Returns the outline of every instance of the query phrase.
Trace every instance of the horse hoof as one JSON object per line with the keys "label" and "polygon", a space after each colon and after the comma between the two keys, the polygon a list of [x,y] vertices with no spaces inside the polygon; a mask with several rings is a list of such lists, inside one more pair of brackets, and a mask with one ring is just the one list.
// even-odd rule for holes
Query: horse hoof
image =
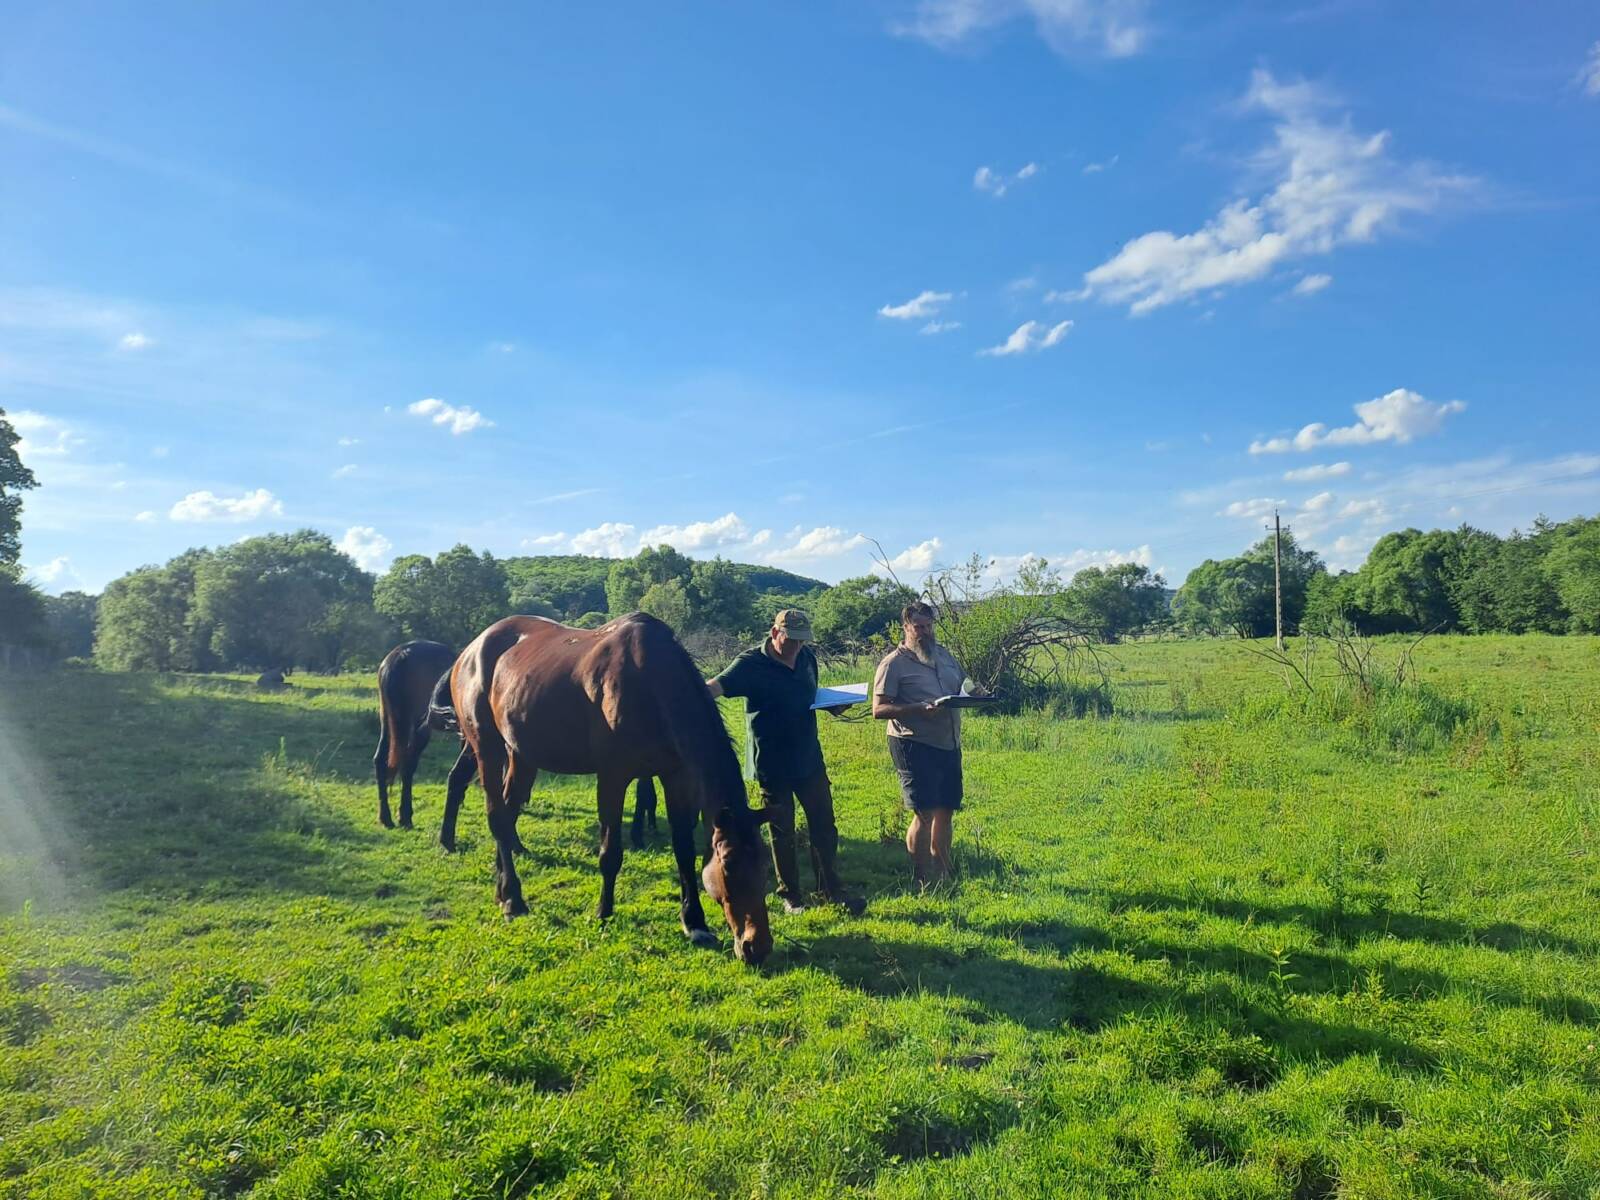
{"label": "horse hoof", "polygon": [[442,837],[438,840],[438,845],[444,852],[453,854],[456,850],[456,844],[454,839],[446,839]]}
{"label": "horse hoof", "polygon": [[528,914],[529,910],[526,904],[521,898],[501,901],[501,907],[505,917],[508,921]]}
{"label": "horse hoof", "polygon": [[414,827],[412,822],[410,819],[402,818],[399,823],[398,827],[403,830],[411,831]]}
{"label": "horse hoof", "polygon": [[692,944],[699,948],[706,949],[720,949],[720,940],[707,929],[692,929],[685,932]]}
{"label": "horse hoof", "polygon": [[380,814],[379,818],[379,822],[382,827],[386,829],[391,829],[395,828],[393,818],[387,815]]}

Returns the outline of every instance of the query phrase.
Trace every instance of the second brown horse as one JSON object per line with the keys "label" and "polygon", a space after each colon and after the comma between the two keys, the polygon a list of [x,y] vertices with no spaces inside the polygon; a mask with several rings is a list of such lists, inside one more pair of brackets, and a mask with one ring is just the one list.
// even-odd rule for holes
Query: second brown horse
{"label": "second brown horse", "polygon": [[682,929],[696,944],[716,944],[705,923],[695,866],[695,818],[703,812],[713,833],[703,880],[723,909],[739,960],[754,965],[764,960],[773,947],[766,906],[766,851],[759,829],[766,812],[750,810],[736,754],[717,708],[691,658],[662,621],[637,612],[593,631],[570,628],[539,617],[511,616],[487,628],[460,654],[451,674],[451,698],[462,736],[479,765],[491,832],[496,842],[496,898],[507,918],[527,913],[514,861],[516,817],[528,801],[538,771],[596,775],[602,885],[597,915],[610,918],[623,852],[621,825],[626,790],[631,780],[653,775],[662,780],[680,882]]}

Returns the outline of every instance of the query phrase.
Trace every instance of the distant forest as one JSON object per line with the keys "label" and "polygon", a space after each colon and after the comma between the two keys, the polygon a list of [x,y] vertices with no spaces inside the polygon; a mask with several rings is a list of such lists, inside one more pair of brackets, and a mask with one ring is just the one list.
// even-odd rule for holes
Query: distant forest
{"label": "distant forest", "polygon": [[[499,558],[461,544],[438,554],[399,557],[380,577],[363,570],[324,534],[310,530],[254,537],[223,547],[190,549],[162,565],[141,567],[111,582],[101,594],[43,595],[20,574],[21,495],[37,483],[16,453],[17,435],[0,414],[0,662],[89,657],[105,668],[197,671],[289,667],[325,670],[370,666],[401,639],[428,638],[460,649],[487,625],[512,612],[544,616],[588,628],[635,609],[653,613],[683,634],[757,640],[782,606],[806,607],[824,646],[857,649],[892,632],[902,605],[918,591],[895,580],[867,574],[832,585],[774,567],[692,558],[669,546],[650,547],[625,560],[568,555]],[[1474,528],[1392,531],[1377,541],[1360,570],[1334,574],[1286,528],[1280,543],[1282,603],[1286,631],[1326,632],[1339,625],[1362,633],[1421,632],[1600,633],[1600,516],[1553,522],[1540,517],[1530,530],[1502,537]],[[1274,628],[1274,545],[1268,537],[1234,558],[1204,561],[1174,593],[1161,576],[1134,562],[1087,568],[1066,579],[1042,567],[1025,573],[1049,620],[1100,643],[1153,634],[1268,637]],[[959,568],[983,577],[981,559]],[[995,584],[995,598],[1019,584]]]}

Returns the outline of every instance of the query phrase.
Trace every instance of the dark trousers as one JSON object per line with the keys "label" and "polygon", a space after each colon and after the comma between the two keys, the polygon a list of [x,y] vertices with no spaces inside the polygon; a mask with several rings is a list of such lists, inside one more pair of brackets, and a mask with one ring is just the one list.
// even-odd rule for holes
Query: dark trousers
{"label": "dark trousers", "polygon": [[796,845],[795,800],[804,811],[817,888],[832,899],[842,892],[836,868],[838,833],[835,821],[830,780],[824,770],[803,781],[785,784],[760,782],[761,797],[769,812],[774,864],[779,881],[778,896],[800,902],[806,893],[799,881]]}

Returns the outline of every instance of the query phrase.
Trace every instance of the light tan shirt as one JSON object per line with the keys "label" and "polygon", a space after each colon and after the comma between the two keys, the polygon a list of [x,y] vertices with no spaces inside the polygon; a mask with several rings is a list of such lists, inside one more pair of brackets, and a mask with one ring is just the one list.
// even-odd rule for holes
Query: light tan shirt
{"label": "light tan shirt", "polygon": [[[965,673],[947,649],[940,645],[934,648],[934,666],[924,665],[913,652],[902,646],[889,653],[877,664],[872,693],[894,704],[923,704],[941,697],[960,693]],[[960,745],[960,710],[951,708],[925,715],[920,714],[889,720],[888,736],[905,738],[946,750],[958,750]]]}

